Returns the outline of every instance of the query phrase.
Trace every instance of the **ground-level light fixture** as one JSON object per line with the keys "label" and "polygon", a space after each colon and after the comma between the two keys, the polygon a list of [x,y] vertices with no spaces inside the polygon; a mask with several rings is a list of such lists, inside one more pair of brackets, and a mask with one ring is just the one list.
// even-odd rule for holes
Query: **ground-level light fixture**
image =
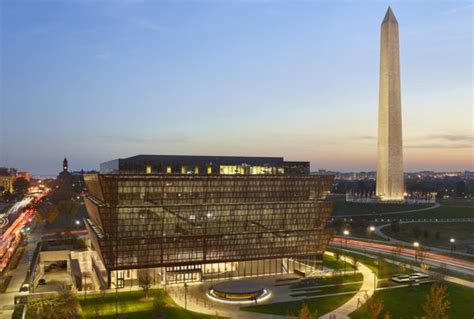
{"label": "ground-level light fixture", "polygon": [[81,221],[77,220],[75,221],[76,225],[79,225],[81,223],[79,222]]}

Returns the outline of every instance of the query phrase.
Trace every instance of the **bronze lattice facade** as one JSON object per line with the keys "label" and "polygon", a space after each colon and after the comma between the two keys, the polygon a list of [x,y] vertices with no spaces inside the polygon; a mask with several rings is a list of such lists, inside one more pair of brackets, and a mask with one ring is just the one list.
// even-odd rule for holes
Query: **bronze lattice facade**
{"label": "bronze lattice facade", "polygon": [[321,256],[329,240],[329,235],[325,229],[327,220],[331,212],[331,205],[325,198],[333,180],[333,176],[293,175],[222,175],[113,174],[86,174],[85,180],[89,193],[85,200],[89,215],[86,223],[92,243],[108,271],[145,268],[188,266],[195,265],[198,270],[198,265],[266,259],[285,258],[296,258],[308,256]]}

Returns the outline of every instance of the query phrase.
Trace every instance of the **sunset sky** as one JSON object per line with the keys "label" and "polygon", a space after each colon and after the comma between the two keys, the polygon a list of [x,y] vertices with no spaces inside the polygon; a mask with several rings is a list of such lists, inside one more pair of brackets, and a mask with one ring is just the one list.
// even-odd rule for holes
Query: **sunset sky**
{"label": "sunset sky", "polygon": [[16,167],[37,174],[52,174],[61,170],[62,160],[67,155],[72,169],[98,169],[98,163],[116,158],[148,154],[283,156],[289,160],[310,160],[312,171],[321,168],[343,171],[375,170],[377,121],[380,24],[390,4],[398,20],[400,30],[402,99],[405,170],[473,170],[473,9],[472,2],[440,1],[303,1],[122,1],[1,1],[1,25],[0,166]]}

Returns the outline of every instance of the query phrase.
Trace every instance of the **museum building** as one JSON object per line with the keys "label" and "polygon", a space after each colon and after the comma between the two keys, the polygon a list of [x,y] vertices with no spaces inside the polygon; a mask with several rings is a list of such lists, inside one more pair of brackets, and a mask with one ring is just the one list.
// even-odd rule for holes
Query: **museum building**
{"label": "museum building", "polygon": [[172,283],[243,277],[295,272],[304,276],[317,270],[331,234],[325,225],[332,210],[331,203],[325,201],[334,176],[309,175],[309,162],[288,162],[278,157],[235,157],[139,155],[130,158],[113,160],[102,164],[100,173],[85,174],[84,178],[88,193],[84,200],[89,214],[85,221],[93,250],[93,266],[97,273],[101,273],[104,281],[108,287],[122,287],[135,284],[138,269],[151,269],[156,283]]}

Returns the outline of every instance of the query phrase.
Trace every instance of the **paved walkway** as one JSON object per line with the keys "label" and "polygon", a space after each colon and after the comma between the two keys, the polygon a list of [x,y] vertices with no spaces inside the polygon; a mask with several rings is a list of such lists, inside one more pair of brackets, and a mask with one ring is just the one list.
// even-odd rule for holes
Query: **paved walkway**
{"label": "paved walkway", "polygon": [[357,293],[348,301],[344,304],[338,308],[327,314],[319,318],[322,319],[340,319],[349,318],[349,314],[356,310],[363,304],[365,300],[365,296],[372,296],[374,292],[374,288],[376,287],[376,278],[374,273],[368,267],[363,264],[359,262],[357,267],[363,276],[363,282],[361,287]]}
{"label": "paved walkway", "polygon": [[[207,282],[196,284],[189,284],[185,297],[183,286],[175,286],[168,290],[168,292],[175,302],[181,306],[193,311],[215,315],[216,314],[223,316],[232,318],[265,319],[277,319],[288,318],[288,316],[272,315],[241,311],[239,307],[246,306],[241,304],[231,304],[211,301],[207,298],[206,294],[210,286],[218,282]],[[373,293],[375,278],[374,273],[367,267],[359,262],[358,267],[363,276],[362,286],[356,294],[346,303],[332,312],[330,314],[336,318],[349,318],[348,315],[359,307],[365,300],[365,294],[371,296]],[[295,277],[291,274],[252,278],[268,287],[273,295],[267,300],[259,302],[259,304],[267,304],[307,299],[307,296],[295,297],[290,296],[291,291],[288,285],[275,285],[283,282],[276,282],[276,278]],[[354,294],[354,291],[319,295],[310,298],[318,298],[351,294]],[[341,259],[351,263],[352,259],[341,255]],[[321,318],[330,318],[328,314]]]}

